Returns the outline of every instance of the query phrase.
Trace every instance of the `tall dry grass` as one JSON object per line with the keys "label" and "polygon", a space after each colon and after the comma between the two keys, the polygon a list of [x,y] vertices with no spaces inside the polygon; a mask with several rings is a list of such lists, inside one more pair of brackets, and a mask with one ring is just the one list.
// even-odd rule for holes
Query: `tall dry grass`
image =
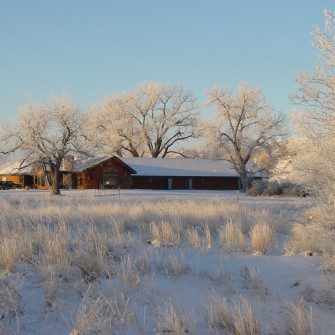
{"label": "tall dry grass", "polygon": [[227,224],[224,226],[218,227],[218,234],[220,242],[220,246],[226,250],[227,252],[231,252],[234,250],[239,250],[243,251],[243,252],[247,250],[247,240],[242,228],[241,224],[238,222],[234,222],[230,219]]}
{"label": "tall dry grass", "polygon": [[260,335],[261,333],[259,323],[256,319],[252,310],[246,299],[242,297],[236,301],[229,301],[224,297],[220,297],[214,293],[209,304],[205,309],[206,313],[207,321],[210,327],[220,331],[223,330],[223,333],[241,335]]}
{"label": "tall dry grass", "polygon": [[275,233],[268,223],[261,222],[257,222],[252,228],[250,233],[251,245],[252,251],[256,254],[265,254],[268,250],[270,246],[272,240],[274,239]]}
{"label": "tall dry grass", "polygon": [[297,302],[299,303],[289,305],[284,308],[285,330],[287,335],[318,335],[319,333],[313,317],[313,313],[311,307],[309,310],[304,307],[303,301]]}
{"label": "tall dry grass", "polygon": [[[167,199],[134,201],[89,198],[81,199],[62,197],[57,199],[48,198],[0,199],[0,270],[14,272],[21,266],[26,266],[31,271],[36,271],[38,284],[43,289],[45,308],[54,310],[58,308],[59,298],[65,299],[73,295],[84,296],[88,286],[96,287],[108,281],[110,296],[102,297],[92,294],[92,298],[84,298],[70,327],[73,334],[92,332],[118,333],[121,328],[137,322],[136,310],[138,302],[133,299],[141,292],[147,292],[143,301],[152,303],[155,309],[159,303],[155,300],[157,295],[153,282],[156,275],[166,275],[166,280],[182,280],[181,276],[195,275],[193,262],[188,262],[184,251],[203,256],[204,249],[209,253],[220,246],[223,253],[256,251],[263,254],[269,250],[275,233],[289,232],[282,214],[278,220],[271,211],[263,206],[241,205],[216,199],[209,201],[172,201]],[[218,297],[212,300],[206,315],[210,326],[219,329],[231,329],[238,335],[259,335],[259,325],[246,301],[238,300],[231,304]],[[174,331],[181,334],[189,332],[191,327],[183,314],[171,305],[160,313],[156,331]],[[227,273],[220,272],[208,275],[213,285],[224,285],[224,292],[235,293],[231,277]],[[248,283],[251,293],[263,297],[265,288],[258,273],[248,271],[251,279]],[[19,302],[15,289],[11,294]],[[143,279],[151,277],[150,284]],[[254,224],[258,222],[268,222],[268,224]],[[191,250],[190,245],[199,250]],[[273,208],[276,213],[280,210]]]}
{"label": "tall dry grass", "polygon": [[172,304],[171,299],[170,299],[164,310],[160,313],[157,321],[156,334],[162,334],[169,333],[179,335],[185,335],[189,333],[191,324],[189,318],[185,313],[178,311]]}

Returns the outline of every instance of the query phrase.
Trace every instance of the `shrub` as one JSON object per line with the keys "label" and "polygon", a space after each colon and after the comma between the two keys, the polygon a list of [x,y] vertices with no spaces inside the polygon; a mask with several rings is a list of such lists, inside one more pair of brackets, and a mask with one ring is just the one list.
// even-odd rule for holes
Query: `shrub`
{"label": "shrub", "polygon": [[230,252],[234,249],[239,249],[243,251],[245,251],[247,247],[246,239],[244,234],[240,223],[236,222],[234,222],[230,220],[226,225],[225,227],[218,230],[219,237],[221,241],[220,240],[220,245],[225,247],[228,252]]}
{"label": "shrub", "polygon": [[303,197],[307,195],[306,191],[302,190],[304,189],[298,185],[288,182],[282,182],[262,180],[253,180],[251,184],[247,191],[247,195],[252,196],[271,196],[296,197]]}
{"label": "shrub", "polygon": [[295,254],[304,253],[308,255],[312,255],[315,253],[321,254],[327,245],[325,243],[326,239],[324,230],[321,226],[313,225],[309,225],[305,226],[300,224],[295,224],[291,230],[291,237],[287,244],[285,248],[287,252]]}
{"label": "shrub", "polygon": [[267,251],[269,247],[270,243],[274,236],[274,232],[269,225],[270,224],[260,222],[255,225],[251,230],[250,234],[251,244],[252,249],[255,254],[265,254]]}

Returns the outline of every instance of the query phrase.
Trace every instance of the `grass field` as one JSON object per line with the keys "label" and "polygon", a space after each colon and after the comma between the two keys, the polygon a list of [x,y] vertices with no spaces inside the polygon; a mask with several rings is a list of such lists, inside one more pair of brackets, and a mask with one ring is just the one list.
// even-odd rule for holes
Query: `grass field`
{"label": "grass field", "polygon": [[0,210],[0,316],[1,334],[232,334],[240,335],[275,334],[309,335],[316,334],[333,335],[335,327],[335,276],[333,272],[322,270],[321,256],[316,252],[300,252],[301,240],[293,240],[295,228],[303,229],[309,220],[304,213],[314,200],[297,198],[258,198],[246,197],[236,192],[164,191],[64,191],[61,197],[50,197],[46,191],[1,191]]}

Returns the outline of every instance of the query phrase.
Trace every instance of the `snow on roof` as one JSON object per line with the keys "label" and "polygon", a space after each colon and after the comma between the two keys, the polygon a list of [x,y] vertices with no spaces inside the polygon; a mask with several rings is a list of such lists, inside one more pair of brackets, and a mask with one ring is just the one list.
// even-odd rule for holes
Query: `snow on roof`
{"label": "snow on roof", "polygon": [[120,157],[121,160],[137,172],[136,176],[198,176],[202,177],[215,176],[226,176],[233,177],[238,176],[231,163],[221,160],[198,159],[180,158],[140,158],[136,157],[132,158]]}
{"label": "snow on roof", "polygon": [[[157,176],[204,177],[239,177],[232,164],[223,160],[216,160],[192,158],[153,158],[131,157],[118,157],[121,161],[137,172],[134,176]],[[80,172],[92,168],[109,159],[117,156],[97,156],[99,157],[90,158],[83,161],[75,160],[73,167],[72,172]],[[15,162],[13,163],[8,163],[0,166],[0,175],[15,174],[31,174],[31,166],[20,168],[20,162]],[[259,173],[253,176],[261,176],[261,174]],[[65,171],[62,166],[60,171]]]}
{"label": "snow on roof", "polygon": [[[22,162],[10,162],[12,163],[7,163],[1,166],[0,167],[0,175],[17,174],[30,174],[31,168],[30,166],[26,167],[25,168],[23,163],[23,165],[20,163]],[[22,168],[21,165],[23,166]]]}
{"label": "snow on roof", "polygon": [[114,156],[98,156],[96,157],[90,158],[83,161],[75,161],[74,164],[73,171],[78,172],[80,172],[84,170],[92,168],[108,159],[112,158]]}

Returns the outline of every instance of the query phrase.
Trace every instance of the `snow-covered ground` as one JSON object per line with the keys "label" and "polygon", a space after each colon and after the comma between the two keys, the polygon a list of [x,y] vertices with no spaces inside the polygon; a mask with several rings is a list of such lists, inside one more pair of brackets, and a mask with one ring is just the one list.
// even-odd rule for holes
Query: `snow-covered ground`
{"label": "snow-covered ground", "polygon": [[[262,197],[252,197],[246,196],[239,191],[202,190],[142,190],[130,189],[126,190],[108,189],[104,189],[100,190],[62,190],[61,192],[63,197],[68,198],[74,198],[85,199],[90,198],[96,200],[102,198],[116,199],[132,200],[136,201],[145,199],[150,200],[150,199],[189,200],[200,200],[221,199],[227,201],[246,203],[268,203],[272,204],[281,203],[292,203],[297,204],[310,203],[312,200],[308,198]],[[12,197],[27,198],[31,197],[42,198],[49,197],[49,191],[37,190],[13,190],[1,191],[0,189],[0,194],[5,198],[9,196]]]}
{"label": "snow-covered ground", "polygon": [[[241,297],[245,297],[261,329],[246,334],[287,334],[285,323],[289,322],[289,315],[294,316],[292,304],[304,305],[306,321],[312,315],[320,334],[334,335],[335,275],[320,270],[321,259],[318,255],[309,257],[290,255],[287,249],[291,226],[297,222],[304,224],[304,211],[311,203],[312,199],[282,198],[256,198],[246,197],[236,192],[210,191],[150,191],[144,190],[98,191],[63,191],[63,196],[56,199],[49,196],[47,192],[18,190],[1,192],[2,200],[0,204],[2,227],[0,234],[2,241],[1,252],[6,261],[1,262],[0,292],[1,334],[166,334],[244,334],[215,323],[218,298],[225,298],[237,314]],[[267,222],[277,234],[264,255],[254,255],[249,240],[252,227],[258,221]],[[219,232],[230,222],[241,226],[245,247],[237,243],[228,248],[220,239]],[[21,238],[27,251],[21,255],[16,244]],[[11,262],[8,252],[15,254],[15,262]],[[198,232],[199,241],[194,237],[191,233]],[[210,232],[210,239],[206,233],[206,226]],[[7,242],[14,235],[13,241]]]}

